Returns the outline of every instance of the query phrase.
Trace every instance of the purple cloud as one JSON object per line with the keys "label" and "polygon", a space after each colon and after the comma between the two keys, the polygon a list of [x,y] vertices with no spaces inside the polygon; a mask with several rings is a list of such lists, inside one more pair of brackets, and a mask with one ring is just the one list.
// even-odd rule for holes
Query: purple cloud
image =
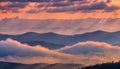
{"label": "purple cloud", "polygon": [[111,0],[101,1],[103,0],[97,1],[99,0],[90,0],[92,1],[86,0],[66,0],[68,1],[64,0],[33,0],[35,1],[31,0],[3,0],[5,1],[1,0],[0,1],[0,2],[9,1],[10,3],[4,6],[0,6],[0,9],[3,10],[7,11],[10,10],[14,12],[19,12],[19,9],[24,8],[30,3],[36,3],[36,6],[29,6],[32,7],[25,12],[28,13],[38,13],[42,11],[45,12],[50,12],[48,13],[57,12],[80,12],[78,11],[83,12],[89,12],[87,13],[93,12],[99,10],[105,11],[106,12],[110,12],[120,9],[120,7],[115,5],[110,4],[112,5],[111,6],[109,5],[108,7],[108,4],[112,3],[111,2]]}

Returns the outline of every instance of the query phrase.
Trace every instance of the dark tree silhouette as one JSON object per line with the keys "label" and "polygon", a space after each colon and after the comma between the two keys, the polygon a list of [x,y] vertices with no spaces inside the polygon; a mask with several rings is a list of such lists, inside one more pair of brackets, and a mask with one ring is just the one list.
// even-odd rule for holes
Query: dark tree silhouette
{"label": "dark tree silhouette", "polygon": [[120,62],[115,62],[117,63],[112,62],[110,63],[97,64],[93,66],[89,66],[81,69],[120,69]]}

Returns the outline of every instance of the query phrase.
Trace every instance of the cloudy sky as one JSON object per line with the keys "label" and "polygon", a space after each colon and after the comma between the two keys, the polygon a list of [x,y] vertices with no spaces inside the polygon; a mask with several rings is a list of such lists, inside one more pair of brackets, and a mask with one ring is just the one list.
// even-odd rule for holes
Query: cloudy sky
{"label": "cloudy sky", "polygon": [[5,18],[5,17],[9,18],[19,16],[17,17],[28,19],[76,19],[92,17],[93,18],[119,18],[120,16],[118,13],[120,12],[120,3],[119,5],[120,0],[0,0],[0,18]]}
{"label": "cloudy sky", "polygon": [[120,30],[120,26],[119,28],[120,23],[120,19],[118,18],[94,18],[78,19],[73,20],[57,19],[47,19],[43,20],[29,19],[21,19],[17,17],[13,18],[5,18],[0,20],[0,33],[7,34],[20,34],[28,32],[34,32],[43,33],[52,32],[65,35],[81,34],[83,33],[96,31],[100,30],[110,32],[115,32]]}
{"label": "cloudy sky", "polygon": [[[0,33],[13,34],[23,33],[28,32],[35,32],[42,33],[49,32],[53,32],[61,34],[79,34],[83,33],[88,32],[99,30],[107,31],[111,32],[118,31],[120,30],[119,24],[118,26],[120,19],[120,13],[119,15],[120,9],[120,3],[119,5],[120,0],[0,0]],[[49,20],[49,19],[53,19],[54,20]],[[59,19],[60,20],[57,20],[55,19]]]}
{"label": "cloudy sky", "polygon": [[[120,0],[0,0],[0,33],[5,34],[19,34],[29,32],[36,32],[40,33],[53,32],[61,34],[69,35],[78,34],[94,31],[101,30],[111,32],[120,31],[120,13],[119,15],[120,9]],[[111,45],[103,42],[96,42],[90,41],[84,42],[80,42],[74,45],[68,47],[67,45],[66,47],[56,50],[50,50],[46,48],[39,46],[31,47],[30,45],[22,44],[17,41],[10,39],[6,39],[8,40],[0,41],[0,61],[11,61],[29,63],[36,63],[41,61],[42,63],[46,62],[55,63],[59,63],[66,61],[66,63],[79,63],[86,64],[84,63],[93,64],[101,62],[118,61],[120,58],[119,59],[120,53],[120,47]],[[5,51],[4,53],[2,52]],[[32,60],[34,61],[29,61]]]}

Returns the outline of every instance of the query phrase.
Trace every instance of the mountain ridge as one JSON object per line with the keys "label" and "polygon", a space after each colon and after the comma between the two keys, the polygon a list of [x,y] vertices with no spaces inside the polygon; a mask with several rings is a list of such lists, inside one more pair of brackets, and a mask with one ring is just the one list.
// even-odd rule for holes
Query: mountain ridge
{"label": "mountain ridge", "polygon": [[79,64],[59,64],[61,63],[51,64],[40,63],[34,64],[24,64],[20,63],[6,62],[0,62],[0,69],[9,69],[7,68],[12,69],[75,69],[83,67],[83,65]]}
{"label": "mountain ridge", "polygon": [[[28,32],[23,34],[17,35],[1,34],[0,35],[0,40],[7,40],[5,39],[10,38],[18,41],[22,43],[25,43],[31,45],[39,45],[43,44],[40,42],[43,42],[44,47],[46,43],[47,47],[48,47],[50,43],[52,45],[53,43],[54,47],[56,44],[56,46],[60,46],[62,47],[67,45],[68,46],[72,45],[79,42],[91,41],[104,42],[114,45],[119,44],[120,42],[120,31],[116,32],[107,32],[99,30],[98,31],[84,33],[84,34],[67,35],[63,35],[54,33],[52,32],[44,33],[40,34],[42,33]],[[32,43],[34,44],[29,44]],[[57,48],[52,48],[55,49]]]}

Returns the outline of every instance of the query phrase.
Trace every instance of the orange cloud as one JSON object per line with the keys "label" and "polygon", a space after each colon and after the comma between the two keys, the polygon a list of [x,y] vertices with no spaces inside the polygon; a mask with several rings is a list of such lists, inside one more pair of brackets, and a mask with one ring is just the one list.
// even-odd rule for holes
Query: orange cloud
{"label": "orange cloud", "polygon": [[[102,0],[92,1],[94,0],[89,1],[83,0],[85,1],[67,1],[53,2],[55,1],[51,2],[35,2],[37,1],[33,2],[19,2],[19,0],[17,2],[13,0],[13,2],[7,2],[1,1],[0,4],[0,11],[1,15],[0,18],[4,18],[7,17],[9,18],[19,16],[20,18],[33,19],[76,19],[92,17],[95,18],[103,18],[103,17],[105,18],[109,16],[111,16],[111,18],[115,18],[115,15],[113,14],[117,14],[116,17],[116,18],[120,17],[119,12],[119,7],[120,9],[118,2],[119,4],[119,0],[115,1],[111,0]],[[97,15],[94,15],[95,14]]]}
{"label": "orange cloud", "polygon": [[[119,13],[120,11],[110,12],[106,12],[96,11],[98,12],[86,13],[80,13],[82,12],[73,13],[69,14],[71,13],[63,13],[65,12],[61,13],[48,13],[44,12],[32,14],[20,13],[9,13],[11,12],[7,13],[1,13],[0,16],[1,20],[3,18],[12,18],[18,16],[19,18],[28,19],[79,19],[83,18],[81,19],[86,18],[90,18],[88,17],[93,18],[120,18],[120,14]],[[0,12],[2,12],[1,10]]]}

